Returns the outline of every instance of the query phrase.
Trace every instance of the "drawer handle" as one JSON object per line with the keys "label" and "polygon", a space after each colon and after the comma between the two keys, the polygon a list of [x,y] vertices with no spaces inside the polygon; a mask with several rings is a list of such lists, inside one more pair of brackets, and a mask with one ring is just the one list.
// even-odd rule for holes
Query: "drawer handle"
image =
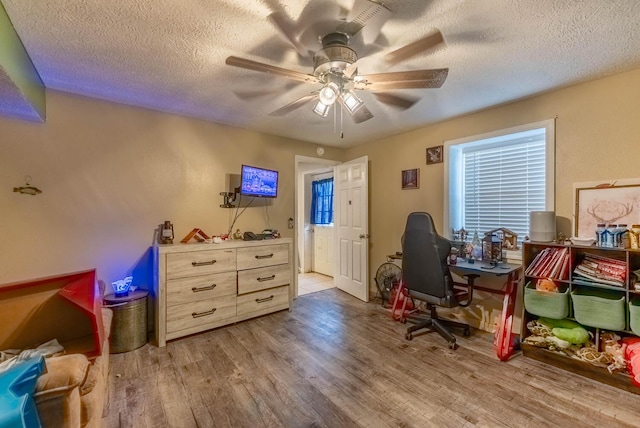
{"label": "drawer handle", "polygon": [[211,284],[213,285],[202,287],[192,287],[192,292],[196,293],[198,292],[212,290],[218,285],[216,284]]}
{"label": "drawer handle", "polygon": [[192,317],[195,318],[211,315],[218,309],[216,308],[212,308],[211,310],[199,313],[195,312],[192,313]]}
{"label": "drawer handle", "polygon": [[192,266],[196,267],[201,266],[212,265],[216,263],[217,262],[215,259],[210,261],[204,262],[192,262]]}
{"label": "drawer handle", "polygon": [[271,258],[275,255],[272,253],[271,254],[265,255],[256,255],[255,258],[258,259],[264,259]]}
{"label": "drawer handle", "polygon": [[255,302],[258,303],[262,303],[273,300],[274,296],[272,295],[266,298],[259,299],[255,299]]}
{"label": "drawer handle", "polygon": [[257,280],[258,282],[262,282],[271,280],[275,279],[276,275],[274,274],[268,277],[258,277]]}

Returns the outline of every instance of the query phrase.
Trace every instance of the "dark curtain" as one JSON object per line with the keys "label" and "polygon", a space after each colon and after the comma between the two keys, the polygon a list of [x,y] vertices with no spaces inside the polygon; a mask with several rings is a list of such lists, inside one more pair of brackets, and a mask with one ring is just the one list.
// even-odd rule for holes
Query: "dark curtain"
{"label": "dark curtain", "polygon": [[328,178],[326,179],[318,180],[312,182],[311,218],[310,221],[311,224],[329,224],[333,223],[333,188],[334,178]]}

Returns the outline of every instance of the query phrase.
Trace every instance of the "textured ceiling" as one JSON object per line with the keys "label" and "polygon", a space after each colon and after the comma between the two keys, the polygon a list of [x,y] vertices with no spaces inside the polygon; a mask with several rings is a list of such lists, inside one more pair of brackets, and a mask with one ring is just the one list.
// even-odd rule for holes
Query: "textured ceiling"
{"label": "textured ceiling", "polygon": [[[297,24],[296,32],[304,43],[312,43],[352,7],[354,0],[113,0],[0,0],[47,88],[199,118],[215,122],[333,146],[348,147],[535,94],[640,67],[640,0],[384,0],[393,13],[372,43],[357,46],[359,72],[367,74],[384,72],[449,67],[448,79],[440,89],[395,90],[395,94],[421,99],[405,112],[381,103],[367,91],[358,92],[375,118],[355,125],[347,114],[321,118],[312,113],[312,103],[279,118],[267,114],[317,89],[319,84],[300,83],[284,78],[225,65],[225,58],[232,55],[312,74],[312,60],[300,56],[266,17],[280,8]],[[437,28],[442,32],[447,46],[390,67],[380,59],[384,54],[426,35]]]}

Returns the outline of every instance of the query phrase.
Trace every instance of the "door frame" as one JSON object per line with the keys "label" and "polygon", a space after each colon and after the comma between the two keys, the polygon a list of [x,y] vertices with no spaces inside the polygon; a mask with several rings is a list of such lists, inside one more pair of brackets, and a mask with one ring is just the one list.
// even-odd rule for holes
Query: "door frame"
{"label": "door frame", "polygon": [[300,234],[304,229],[304,222],[300,220],[300,207],[304,208],[304,176],[320,170],[329,170],[344,162],[337,160],[325,159],[300,155],[295,155],[294,168],[295,181],[294,210],[294,257],[295,261],[294,270],[295,274],[293,280],[294,293],[293,294],[294,298],[298,298],[298,268],[300,265],[300,241],[305,236]]}

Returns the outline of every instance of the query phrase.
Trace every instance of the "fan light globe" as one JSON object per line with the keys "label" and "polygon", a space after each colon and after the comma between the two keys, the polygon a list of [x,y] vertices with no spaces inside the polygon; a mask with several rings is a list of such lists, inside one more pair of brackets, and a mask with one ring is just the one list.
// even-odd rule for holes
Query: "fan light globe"
{"label": "fan light globe", "polygon": [[364,104],[362,100],[357,97],[352,91],[342,91],[344,92],[340,95],[344,105],[350,114],[354,113]]}
{"label": "fan light globe", "polygon": [[334,104],[337,99],[340,89],[338,85],[334,82],[329,82],[320,90],[319,94],[319,98],[322,103],[328,106]]}
{"label": "fan light globe", "polygon": [[318,100],[314,107],[313,112],[322,117],[326,117],[327,116],[330,109],[330,105],[325,104],[320,100]]}

